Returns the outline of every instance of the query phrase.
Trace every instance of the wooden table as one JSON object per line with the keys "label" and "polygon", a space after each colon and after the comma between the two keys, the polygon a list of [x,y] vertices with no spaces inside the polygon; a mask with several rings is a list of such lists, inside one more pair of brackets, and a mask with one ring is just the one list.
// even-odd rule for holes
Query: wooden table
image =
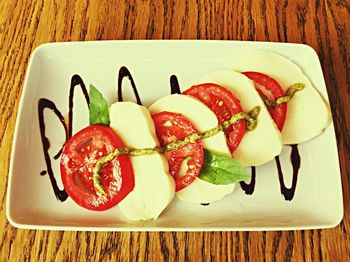
{"label": "wooden table", "polygon": [[[350,2],[346,0],[312,0],[284,1],[280,0],[246,1],[211,1],[207,0],[177,1],[164,0],[150,1],[97,1],[75,0],[50,1],[0,0],[0,7],[0,157],[1,161],[0,180],[0,261],[47,260],[83,261],[87,259],[96,260],[118,259],[133,260],[202,260],[277,261],[343,261],[350,257],[350,137],[350,51]],[[107,39],[224,39],[269,41],[305,43],[313,47],[319,55],[327,84],[338,142],[339,156],[341,164],[345,211],[343,222],[334,229],[280,232],[226,232],[204,233],[121,233],[67,232],[20,230],[12,227],[8,222],[5,215],[6,203],[7,176],[17,110],[29,57],[34,48],[42,43],[64,41],[106,40]]]}

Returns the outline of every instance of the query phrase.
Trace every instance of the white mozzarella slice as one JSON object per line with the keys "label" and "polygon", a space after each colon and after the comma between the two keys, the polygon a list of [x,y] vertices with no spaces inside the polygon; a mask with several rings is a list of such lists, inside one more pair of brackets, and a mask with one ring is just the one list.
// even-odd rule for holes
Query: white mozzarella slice
{"label": "white mozzarella slice", "polygon": [[203,77],[200,81],[200,83],[214,83],[224,87],[232,91],[236,98],[240,100],[242,108],[245,112],[248,112],[256,106],[260,106],[260,112],[257,121],[258,121],[257,126],[253,131],[246,132],[241,142],[232,155],[232,157],[244,166],[256,166],[264,164],[280,154],[282,149],[281,136],[276,126],[267,109],[256,90],[252,81],[242,74],[227,70],[212,73]]}
{"label": "white mozzarella slice", "polygon": [[[156,219],[167,206],[173,198],[175,191],[175,183],[168,171],[167,161],[163,155],[156,154],[145,156],[131,156],[131,161],[133,168],[135,180],[135,188],[118,204],[122,212],[129,220],[143,220]],[[118,135],[124,142],[128,148],[134,148],[138,149],[145,148],[152,148],[159,145],[157,138],[155,134],[154,125],[151,116],[146,108],[130,102],[117,102],[110,107],[110,125]]]}
{"label": "white mozzarella slice", "polygon": [[[164,97],[160,99],[150,106],[149,110],[151,114],[154,114],[166,111],[181,114],[189,120],[199,132],[203,132],[209,129],[216,127],[218,123],[217,117],[215,115],[206,105],[194,98],[184,95],[175,94]],[[190,185],[176,193],[177,197],[183,201],[197,203],[209,203],[221,199],[233,191],[235,184],[225,185],[215,185],[202,180],[197,177]],[[202,140],[202,144],[204,148],[226,155],[230,155],[230,152],[227,146],[225,136],[223,132],[221,132],[216,135]]]}
{"label": "white mozzarella slice", "polygon": [[236,184],[224,185],[218,185],[212,184],[208,182],[198,178],[196,178],[190,185],[175,193],[180,200],[188,202],[205,204],[207,203],[211,203],[218,200],[223,199],[227,195],[231,194],[234,189]]}
{"label": "white mozzarella slice", "polygon": [[282,140],[284,144],[294,144],[304,142],[320,134],[329,124],[331,120],[330,110],[328,105],[314,87],[308,78],[297,65],[288,59],[282,56],[272,52],[259,50],[240,54],[235,57],[232,67],[233,70],[241,72],[248,71],[257,71],[268,75],[278,81],[282,88],[286,90],[295,83],[303,83],[305,86],[304,90],[296,93],[288,105],[286,121],[282,130]]}

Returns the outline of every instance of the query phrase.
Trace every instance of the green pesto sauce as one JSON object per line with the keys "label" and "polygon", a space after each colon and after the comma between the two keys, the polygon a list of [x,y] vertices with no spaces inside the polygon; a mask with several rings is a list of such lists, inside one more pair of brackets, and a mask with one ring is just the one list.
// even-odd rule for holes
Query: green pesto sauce
{"label": "green pesto sauce", "polygon": [[305,85],[301,83],[296,83],[289,87],[286,91],[286,95],[277,99],[274,101],[269,100],[265,95],[261,95],[262,100],[263,100],[265,105],[269,108],[271,108],[273,109],[282,104],[285,103],[289,102],[292,99],[296,92],[300,91],[304,89]]}

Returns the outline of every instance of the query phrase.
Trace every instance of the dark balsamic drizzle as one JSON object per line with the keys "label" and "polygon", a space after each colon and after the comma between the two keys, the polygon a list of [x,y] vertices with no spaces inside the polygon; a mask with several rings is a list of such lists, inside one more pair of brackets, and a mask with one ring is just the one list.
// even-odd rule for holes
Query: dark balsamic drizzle
{"label": "dark balsamic drizzle", "polygon": [[[38,116],[39,120],[40,132],[42,143],[47,170],[54,193],[57,199],[62,202],[66,200],[68,196],[67,192],[64,189],[60,190],[57,184],[57,182],[54,176],[52,168],[51,161],[49,154],[50,142],[45,135],[44,109],[50,109],[57,116],[64,128],[67,136],[67,128],[65,123],[64,118],[53,102],[45,98],[41,98],[38,103]],[[47,171],[43,171],[39,174],[45,175]]]}
{"label": "dark balsamic drizzle", "polygon": [[248,184],[243,181],[240,182],[240,185],[243,191],[248,195],[252,195],[254,191],[255,187],[256,179],[256,168],[257,167],[253,166],[251,168],[251,180],[249,184]]}
{"label": "dark balsamic drizzle", "polygon": [[[58,185],[53,173],[51,162],[49,154],[50,143],[48,139],[45,135],[44,108],[50,109],[57,117],[60,121],[65,131],[66,137],[66,141],[72,136],[73,118],[73,105],[74,91],[76,86],[80,86],[85,97],[88,106],[89,104],[89,98],[87,90],[84,83],[80,76],[74,74],[71,80],[69,95],[69,104],[68,127],[66,123],[63,116],[56,106],[53,102],[47,99],[41,98],[38,103],[38,112],[40,131],[43,148],[47,170],[42,171],[40,174],[42,177],[48,173],[52,187],[54,191],[56,198],[62,202],[67,199],[68,195],[64,189],[62,190],[59,189]],[[64,144],[58,152],[54,157],[54,159],[58,159],[62,152]]]}
{"label": "dark balsamic drizzle", "polygon": [[71,81],[69,93],[69,106],[68,125],[68,137],[69,139],[72,135],[73,119],[73,102],[75,87],[79,85],[80,86],[83,93],[88,106],[89,106],[89,95],[86,87],[82,79],[79,75],[76,74],[72,76]]}
{"label": "dark balsamic drizzle", "polygon": [[181,92],[178,80],[176,76],[177,75],[171,75],[170,80],[171,94],[181,94]]}
{"label": "dark balsamic drizzle", "polygon": [[63,145],[60,150],[58,152],[53,158],[56,160],[59,158],[62,152],[63,149]]}
{"label": "dark balsamic drizzle", "polygon": [[279,156],[275,157],[279,180],[281,192],[285,199],[285,200],[290,201],[293,199],[295,193],[297,182],[300,167],[301,163],[301,160],[298,148],[298,145],[291,145],[291,153],[290,158],[293,169],[292,187],[288,188],[286,187],[284,183],[283,173],[280,162]]}
{"label": "dark balsamic drizzle", "polygon": [[118,101],[121,102],[123,101],[122,83],[123,79],[126,77],[128,78],[131,84],[133,92],[135,96],[137,104],[142,105],[142,103],[139,94],[132,76],[129,70],[124,66],[122,66],[119,71],[118,78]]}

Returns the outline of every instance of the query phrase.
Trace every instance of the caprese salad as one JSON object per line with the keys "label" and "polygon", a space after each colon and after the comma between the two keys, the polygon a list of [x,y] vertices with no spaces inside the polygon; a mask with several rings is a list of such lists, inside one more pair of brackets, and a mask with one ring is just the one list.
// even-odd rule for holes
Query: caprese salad
{"label": "caprese salad", "polygon": [[298,143],[304,142],[322,132],[330,122],[330,114],[328,106],[297,65],[282,56],[267,51],[256,51],[237,58],[233,63],[232,69],[213,73],[205,76],[180,94],[168,95],[156,101],[148,108],[129,102],[117,102],[110,107],[96,88],[90,85],[90,125],[77,133],[66,143],[61,156],[60,168],[63,184],[68,194],[78,205],[91,210],[106,210],[118,204],[125,217],[131,220],[143,220],[156,219],[172,200],[175,194],[181,200],[194,203],[210,203],[221,199],[233,191],[237,182],[249,179],[249,174],[244,167],[262,165],[281,153],[283,144]]}

